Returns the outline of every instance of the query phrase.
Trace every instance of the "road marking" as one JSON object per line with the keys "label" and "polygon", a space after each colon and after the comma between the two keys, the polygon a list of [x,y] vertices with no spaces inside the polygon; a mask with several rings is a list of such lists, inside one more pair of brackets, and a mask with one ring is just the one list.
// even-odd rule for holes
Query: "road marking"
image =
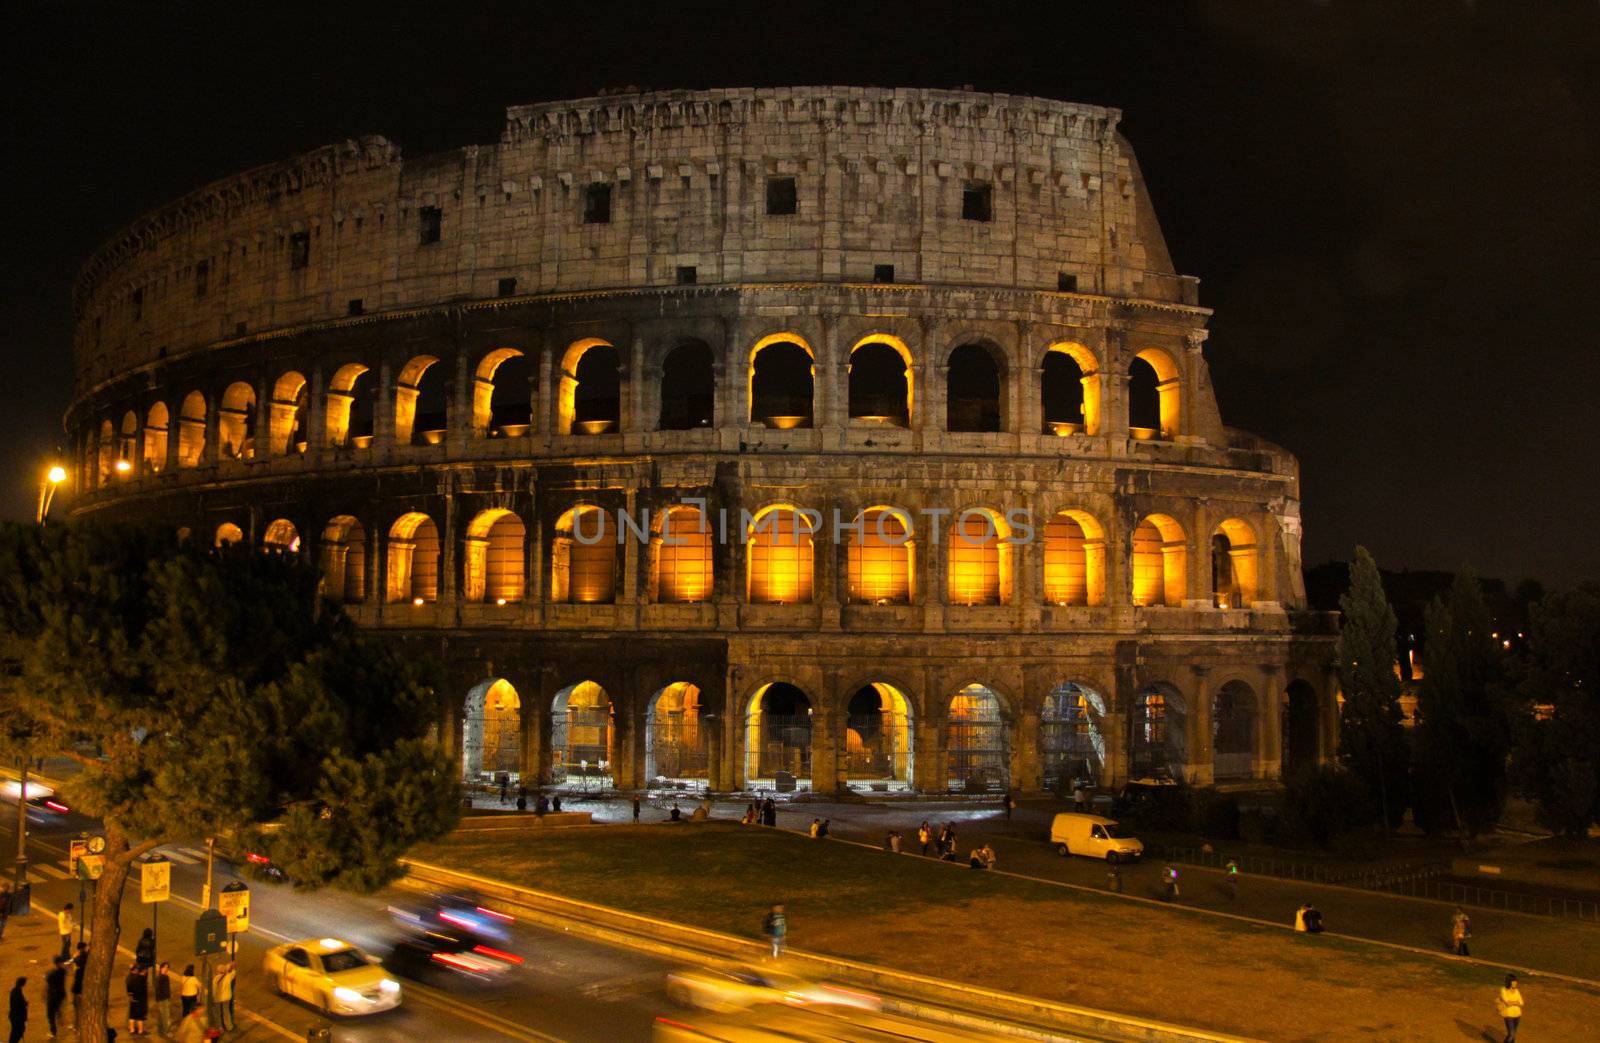
{"label": "road marking", "polygon": [[203,856],[197,859],[185,853],[186,849],[171,847],[159,847],[155,852],[178,864],[193,865],[203,860]]}
{"label": "road marking", "polygon": [[65,880],[71,878],[70,874],[63,870],[53,865],[41,863],[35,863],[31,868],[42,875],[46,877],[58,880]]}
{"label": "road marking", "polygon": [[432,988],[412,983],[405,986],[405,994],[416,997],[420,1001],[476,1023],[511,1038],[537,1043],[563,1043],[561,1038],[541,1033],[536,1030],[504,1018],[474,1009]]}
{"label": "road marking", "polygon": [[193,857],[196,862],[201,862],[206,860],[208,856],[205,852],[192,847],[184,846],[178,846],[175,850]]}
{"label": "road marking", "polygon": [[247,1017],[286,1038],[298,1041],[302,1041],[306,1038],[305,1034],[292,1031],[264,1016],[250,1009],[242,1008],[238,1012]]}

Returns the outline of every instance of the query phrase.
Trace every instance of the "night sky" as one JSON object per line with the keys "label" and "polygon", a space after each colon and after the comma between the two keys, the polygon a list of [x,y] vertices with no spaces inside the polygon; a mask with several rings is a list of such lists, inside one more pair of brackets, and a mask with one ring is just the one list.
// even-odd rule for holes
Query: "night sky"
{"label": "night sky", "polygon": [[657,88],[815,84],[976,88],[1116,106],[1141,162],[1178,270],[1201,277],[1201,303],[1217,310],[1207,350],[1224,420],[1289,447],[1302,461],[1307,563],[1346,557],[1360,541],[1388,568],[1476,568],[1512,582],[1533,576],[1557,588],[1600,575],[1600,505],[1594,456],[1600,361],[1600,4],[1375,2],[1169,3],[1036,4],[534,3],[362,8],[329,0],[312,5],[121,4],[115,7],[27,0],[10,8],[5,35],[5,205],[0,400],[0,513],[31,518],[40,470],[63,442],[60,421],[71,391],[69,288],[82,259],[131,218],[218,177],[361,133],[382,133],[411,154],[498,140],[505,105],[580,96],[625,83]]}

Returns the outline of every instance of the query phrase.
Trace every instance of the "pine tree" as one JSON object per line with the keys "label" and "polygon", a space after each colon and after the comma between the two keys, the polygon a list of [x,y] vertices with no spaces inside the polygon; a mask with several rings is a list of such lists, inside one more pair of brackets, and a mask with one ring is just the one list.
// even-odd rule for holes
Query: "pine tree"
{"label": "pine tree", "polygon": [[1342,621],[1338,649],[1338,668],[1344,700],[1341,715],[1340,756],[1343,765],[1379,797],[1379,816],[1385,830],[1399,824],[1406,806],[1405,780],[1407,764],[1407,749],[1399,701],[1400,687],[1397,673],[1396,616],[1384,592],[1378,567],[1367,549],[1357,546],[1351,566],[1349,591],[1340,598]]}
{"label": "pine tree", "polygon": [[1583,838],[1600,820],[1600,583],[1589,582],[1572,591],[1547,595],[1534,608],[1528,643],[1528,655],[1521,683],[1517,744],[1511,770],[1519,792],[1534,802],[1540,823],[1563,837]]}

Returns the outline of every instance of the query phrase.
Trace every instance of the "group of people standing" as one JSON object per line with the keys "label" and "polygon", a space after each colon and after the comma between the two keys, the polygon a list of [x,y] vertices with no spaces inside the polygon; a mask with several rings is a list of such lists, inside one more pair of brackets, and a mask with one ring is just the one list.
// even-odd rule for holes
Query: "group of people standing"
{"label": "group of people standing", "polygon": [[[744,825],[762,825],[772,827],[777,826],[777,812],[775,802],[770,798],[751,801],[741,821]],[[636,801],[635,821],[638,818]]]}

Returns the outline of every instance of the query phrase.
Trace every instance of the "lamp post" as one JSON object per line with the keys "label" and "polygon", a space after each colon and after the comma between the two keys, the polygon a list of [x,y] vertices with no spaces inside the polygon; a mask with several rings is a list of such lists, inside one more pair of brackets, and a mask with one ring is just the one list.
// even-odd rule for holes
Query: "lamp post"
{"label": "lamp post", "polygon": [[[26,750],[20,761],[17,824],[15,871],[15,885],[19,893],[25,884],[28,865],[26,850],[27,818],[27,798],[29,767],[29,759]],[[37,524],[44,525],[57,487],[67,479],[67,471],[60,465],[51,465],[40,483],[36,520]]]}
{"label": "lamp post", "polygon": [[48,470],[40,485],[36,521],[40,525],[45,524],[55,493],[56,487],[67,479],[67,471],[61,465],[53,465]]}

